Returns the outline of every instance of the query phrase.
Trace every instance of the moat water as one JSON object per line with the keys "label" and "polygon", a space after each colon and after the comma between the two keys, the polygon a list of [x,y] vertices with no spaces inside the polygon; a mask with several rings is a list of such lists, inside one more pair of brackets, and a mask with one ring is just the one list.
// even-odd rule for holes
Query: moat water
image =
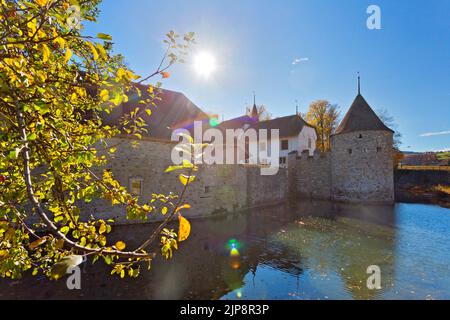
{"label": "moat water", "polygon": [[[150,272],[143,268],[140,278],[120,280],[109,274],[109,269],[101,263],[82,266],[82,290],[68,291],[65,281],[51,282],[43,277],[32,277],[28,275],[19,281],[0,280],[0,299],[450,299],[450,210],[436,206],[413,204],[398,204],[394,207],[374,206],[354,206],[318,201],[300,203],[296,207],[281,206],[265,208],[227,216],[192,221],[192,235],[181,247],[172,260],[156,259]],[[117,227],[113,238],[122,239],[131,247],[147,236],[152,229],[150,225]],[[381,271],[381,290],[371,290],[367,289],[367,268],[372,265],[378,265]],[[240,255],[231,257],[232,242]]]}

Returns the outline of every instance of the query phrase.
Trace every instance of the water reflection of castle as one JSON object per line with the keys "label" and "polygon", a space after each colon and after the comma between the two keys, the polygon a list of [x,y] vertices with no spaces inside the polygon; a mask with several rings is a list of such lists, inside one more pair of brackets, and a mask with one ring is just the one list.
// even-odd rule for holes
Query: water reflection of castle
{"label": "water reflection of castle", "polygon": [[[339,279],[342,293],[336,298],[372,299],[379,297],[380,292],[368,290],[366,286],[366,270],[369,265],[379,265],[382,271],[382,288],[390,288],[394,280],[395,218],[392,207],[357,207],[316,201],[300,203],[298,207],[273,207],[225,217],[193,221],[193,232],[190,239],[182,244],[181,250],[175,253],[173,260],[165,261],[161,259],[154,261],[152,269],[148,272],[143,267],[140,278],[115,281],[108,275],[108,268],[101,264],[89,266],[83,276],[82,291],[68,291],[63,282],[50,282],[33,278],[27,279],[17,286],[0,283],[0,291],[12,297],[31,298],[84,299],[94,298],[161,299],[219,299],[234,290],[239,291],[253,285],[252,280],[264,269],[271,268],[292,278],[299,291],[303,289],[305,277],[314,272],[334,273]],[[132,247],[133,241],[140,242],[139,236],[148,234],[148,226],[124,227],[117,236]],[[231,238],[241,243],[238,263],[231,258],[227,244]],[[331,292],[336,288],[322,287],[325,293]],[[1,286],[8,286],[7,290]]]}
{"label": "water reflection of castle", "polygon": [[[184,265],[195,264],[190,268],[189,282],[186,287],[193,291],[191,298],[217,299],[232,291],[251,284],[244,282],[257,274],[260,267],[269,267],[300,279],[300,288],[302,275],[306,269],[315,269],[320,264],[321,268],[339,275],[350,297],[357,299],[372,299],[377,297],[381,292],[367,289],[366,281],[369,276],[366,272],[369,265],[379,265],[382,271],[382,287],[387,288],[392,286],[393,281],[395,234],[395,220],[392,207],[365,207],[343,206],[325,202],[301,203],[300,208],[272,208],[251,212],[247,215],[223,218],[215,222],[207,221],[201,222],[203,236],[190,243],[190,248],[184,248],[188,260]],[[224,245],[231,238],[237,238],[242,244],[239,267],[232,263]],[[364,216],[363,220],[350,218],[354,213],[356,217]],[[200,247],[207,250],[194,250]]]}

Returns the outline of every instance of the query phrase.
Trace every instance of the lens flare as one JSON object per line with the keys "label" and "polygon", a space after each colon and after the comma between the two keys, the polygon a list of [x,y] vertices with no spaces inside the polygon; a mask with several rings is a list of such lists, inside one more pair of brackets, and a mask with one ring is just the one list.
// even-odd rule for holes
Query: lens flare
{"label": "lens flare", "polygon": [[215,127],[217,127],[220,123],[217,117],[211,117],[209,120],[209,122],[210,126],[214,128]]}
{"label": "lens flare", "polygon": [[230,253],[230,256],[233,257],[238,257],[240,255],[239,251],[235,248],[233,248]]}
{"label": "lens flare", "polygon": [[240,256],[239,247],[240,249],[240,244],[237,240],[233,239],[232,239],[228,241],[227,247],[230,251],[230,256],[233,257],[238,257]]}
{"label": "lens flare", "polygon": [[241,265],[240,261],[236,260],[232,260],[230,265],[232,269],[236,270],[240,268],[241,266]]}

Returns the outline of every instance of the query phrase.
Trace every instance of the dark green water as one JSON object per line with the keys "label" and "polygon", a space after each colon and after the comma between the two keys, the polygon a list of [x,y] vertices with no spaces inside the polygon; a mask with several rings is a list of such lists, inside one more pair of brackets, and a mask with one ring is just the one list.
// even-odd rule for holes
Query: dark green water
{"label": "dark green water", "polygon": [[[220,218],[205,219],[193,221],[191,238],[183,244],[172,260],[166,261],[160,259],[155,262],[152,270],[143,272],[140,278],[120,280],[109,275],[108,269],[101,264],[83,266],[82,289],[78,291],[68,291],[64,281],[53,283],[41,277],[35,278],[27,276],[22,280],[15,282],[0,280],[0,299],[346,299],[450,299],[450,210],[436,206],[409,204],[398,204],[394,207],[372,206],[352,206],[319,201],[301,203],[295,207],[271,207]],[[128,245],[137,244],[151,231],[152,226],[128,226],[116,229],[118,238],[124,239]],[[366,284],[368,276],[367,267],[377,265],[381,270],[381,290],[369,290]],[[238,242],[239,257],[231,257],[229,244],[233,238]]]}

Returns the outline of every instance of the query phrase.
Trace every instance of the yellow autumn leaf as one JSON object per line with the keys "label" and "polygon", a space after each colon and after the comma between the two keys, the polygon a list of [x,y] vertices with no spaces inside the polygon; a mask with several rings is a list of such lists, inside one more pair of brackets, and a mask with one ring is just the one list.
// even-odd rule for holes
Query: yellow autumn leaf
{"label": "yellow autumn leaf", "polygon": [[103,46],[99,43],[96,43],[96,47],[102,58],[102,59],[107,60],[108,57],[106,51]]}
{"label": "yellow autumn leaf", "polygon": [[178,207],[175,212],[177,213],[182,210],[185,209],[189,209],[192,207],[188,204],[185,204],[185,205]]}
{"label": "yellow autumn leaf", "polygon": [[189,236],[191,231],[191,227],[190,222],[181,215],[179,215],[179,224],[178,241],[181,242],[187,240]]}
{"label": "yellow autumn leaf", "polygon": [[58,44],[61,49],[64,49],[66,42],[62,37],[57,37],[53,42]]}
{"label": "yellow autumn leaf", "polygon": [[42,45],[43,58],[43,62],[47,62],[50,56],[51,52],[47,45],[45,44]]}
{"label": "yellow autumn leaf", "polygon": [[106,225],[103,223],[102,223],[99,228],[99,234],[104,234],[106,231]]}
{"label": "yellow autumn leaf", "polygon": [[67,63],[70,59],[72,56],[72,51],[68,48],[67,47],[64,58],[65,63]]}
{"label": "yellow autumn leaf", "polygon": [[49,0],[35,0],[35,1],[38,5],[42,7],[46,5],[48,1]]}
{"label": "yellow autumn leaf", "polygon": [[162,214],[165,215],[167,214],[168,210],[168,208],[167,207],[163,207],[162,210]]}
{"label": "yellow autumn leaf", "polygon": [[193,182],[194,182],[195,178],[196,177],[192,175],[190,176],[186,176],[188,175],[181,174],[179,177],[181,183],[185,186]]}
{"label": "yellow autumn leaf", "polygon": [[91,42],[87,42],[87,43],[90,48],[93,55],[93,59],[96,60],[100,57],[99,56],[98,52],[96,48]]}
{"label": "yellow autumn leaf", "polygon": [[100,98],[102,102],[107,101],[109,98],[109,91],[105,89],[103,89],[100,93]]}
{"label": "yellow autumn leaf", "polygon": [[125,249],[126,248],[126,244],[124,242],[120,241],[118,241],[115,245],[115,246],[117,249],[117,250],[121,251]]}

